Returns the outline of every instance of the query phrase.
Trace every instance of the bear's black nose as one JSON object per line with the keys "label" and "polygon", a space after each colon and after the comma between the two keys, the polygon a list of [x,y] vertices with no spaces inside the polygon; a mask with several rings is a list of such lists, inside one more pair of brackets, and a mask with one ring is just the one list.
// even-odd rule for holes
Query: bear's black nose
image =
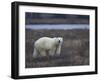
{"label": "bear's black nose", "polygon": [[60,43],[60,39],[58,42]]}

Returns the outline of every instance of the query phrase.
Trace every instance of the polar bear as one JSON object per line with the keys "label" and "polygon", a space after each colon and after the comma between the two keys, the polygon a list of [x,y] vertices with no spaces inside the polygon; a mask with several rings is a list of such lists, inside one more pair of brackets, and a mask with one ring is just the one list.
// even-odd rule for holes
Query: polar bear
{"label": "polar bear", "polygon": [[63,38],[61,37],[56,37],[52,38],[48,37],[44,37],[40,38],[37,40],[36,41],[34,44],[34,48],[33,57],[37,57],[38,55],[43,56],[47,56],[49,54],[51,56],[56,55],[54,54],[59,55],[60,55],[62,43],[63,43]]}

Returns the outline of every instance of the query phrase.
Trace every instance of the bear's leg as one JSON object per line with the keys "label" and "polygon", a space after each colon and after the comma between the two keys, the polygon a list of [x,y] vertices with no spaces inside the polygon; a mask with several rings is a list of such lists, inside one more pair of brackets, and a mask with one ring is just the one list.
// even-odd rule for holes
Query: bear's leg
{"label": "bear's leg", "polygon": [[61,49],[61,45],[59,45],[56,50],[56,54],[59,55],[60,55]]}
{"label": "bear's leg", "polygon": [[51,49],[53,50],[49,50],[49,55],[54,56],[55,54],[55,49]]}
{"label": "bear's leg", "polygon": [[33,57],[37,57],[37,55],[38,53],[36,48],[34,48]]}
{"label": "bear's leg", "polygon": [[46,51],[45,50],[41,50],[40,55],[42,56],[46,56]]}

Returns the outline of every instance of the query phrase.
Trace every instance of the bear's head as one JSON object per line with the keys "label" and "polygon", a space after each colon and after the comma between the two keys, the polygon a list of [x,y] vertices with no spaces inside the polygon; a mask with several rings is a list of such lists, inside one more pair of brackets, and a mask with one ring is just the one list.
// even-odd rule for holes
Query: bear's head
{"label": "bear's head", "polygon": [[58,45],[62,45],[63,41],[63,38],[61,37],[54,37],[55,44]]}

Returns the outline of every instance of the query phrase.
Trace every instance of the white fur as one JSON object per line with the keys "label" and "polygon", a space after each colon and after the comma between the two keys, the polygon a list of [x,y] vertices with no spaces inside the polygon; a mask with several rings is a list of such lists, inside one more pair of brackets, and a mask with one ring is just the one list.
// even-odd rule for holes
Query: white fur
{"label": "white fur", "polygon": [[52,38],[48,37],[43,37],[39,39],[34,43],[34,48],[33,57],[37,57],[37,55],[46,56],[48,55],[46,54],[52,55],[50,56],[56,55],[54,54],[60,55],[62,42],[63,42],[63,38],[61,37],[56,37]]}

